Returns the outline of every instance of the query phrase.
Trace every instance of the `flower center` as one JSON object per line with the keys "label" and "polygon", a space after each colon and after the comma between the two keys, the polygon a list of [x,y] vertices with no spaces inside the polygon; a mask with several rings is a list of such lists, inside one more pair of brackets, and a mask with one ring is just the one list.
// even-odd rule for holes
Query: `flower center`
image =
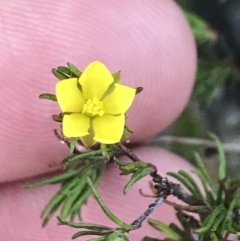
{"label": "flower center", "polygon": [[90,117],[94,117],[98,115],[99,116],[103,116],[105,112],[103,106],[103,102],[101,101],[96,97],[92,98],[94,99],[88,99],[86,103],[84,104],[83,109],[83,113],[84,113],[90,116]]}

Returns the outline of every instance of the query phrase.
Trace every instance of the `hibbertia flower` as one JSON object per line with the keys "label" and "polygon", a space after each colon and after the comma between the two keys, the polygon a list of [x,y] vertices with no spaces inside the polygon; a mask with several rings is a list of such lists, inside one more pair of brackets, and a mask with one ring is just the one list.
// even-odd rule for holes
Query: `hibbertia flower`
{"label": "hibbertia flower", "polygon": [[125,114],[131,105],[134,99],[136,93],[136,89],[126,86],[114,81],[113,76],[104,64],[98,61],[95,61],[86,67],[86,68],[79,78],[72,78],[60,81],[56,84],[56,94],[57,100],[64,115],[62,125],[64,137],[73,138],[79,137],[86,146],[89,147],[98,142],[105,144],[113,144],[119,142],[121,139],[124,131],[125,119]]}

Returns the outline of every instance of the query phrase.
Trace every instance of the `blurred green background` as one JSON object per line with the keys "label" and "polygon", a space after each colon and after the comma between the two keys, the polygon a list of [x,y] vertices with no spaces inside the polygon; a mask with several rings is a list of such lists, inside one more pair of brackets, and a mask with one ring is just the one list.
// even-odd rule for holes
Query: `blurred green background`
{"label": "blurred green background", "polygon": [[239,69],[240,65],[240,0],[177,0],[178,5],[183,9],[191,27],[196,40],[198,53],[198,67],[195,86],[190,102],[180,117],[166,130],[157,136],[151,144],[161,146],[185,158],[193,163],[194,160],[193,155],[194,151],[198,151],[204,158],[205,163],[210,172],[213,174],[217,173],[218,166],[216,150],[213,143],[209,138],[208,131],[215,133],[224,144],[227,157],[229,174],[236,177],[240,171],[240,73]]}

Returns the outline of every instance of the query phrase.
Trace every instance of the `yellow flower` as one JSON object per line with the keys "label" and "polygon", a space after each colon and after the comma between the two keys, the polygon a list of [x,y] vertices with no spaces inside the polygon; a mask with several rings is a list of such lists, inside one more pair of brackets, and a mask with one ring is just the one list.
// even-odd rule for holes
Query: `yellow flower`
{"label": "yellow flower", "polygon": [[96,61],[87,66],[85,70],[79,78],[72,78],[60,81],[56,86],[56,92],[57,100],[64,115],[62,124],[63,128],[63,134],[68,138],[72,138],[77,137],[81,138],[82,142],[88,147],[92,146],[96,141],[105,144],[113,144],[119,142],[121,139],[123,134],[125,121],[125,113],[131,105],[134,99],[137,90],[114,82],[114,78],[107,68],[103,63]]}

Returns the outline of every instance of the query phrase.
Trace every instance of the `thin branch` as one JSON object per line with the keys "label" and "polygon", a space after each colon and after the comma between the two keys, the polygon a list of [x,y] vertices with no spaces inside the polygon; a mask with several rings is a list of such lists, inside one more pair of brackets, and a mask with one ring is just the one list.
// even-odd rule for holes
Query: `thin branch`
{"label": "thin branch", "polygon": [[121,143],[118,143],[117,146],[122,152],[128,156],[131,160],[135,162],[140,161],[141,161],[133,152]]}
{"label": "thin branch", "polygon": [[206,205],[203,201],[198,199],[192,195],[186,192],[184,188],[179,184],[176,184],[171,182],[170,184],[172,187],[172,195],[177,197],[179,199],[191,206],[195,206]]}
{"label": "thin branch", "polygon": [[211,209],[205,205],[191,206],[190,205],[186,206],[177,204],[167,200],[164,200],[164,203],[173,207],[177,210],[180,211],[184,211],[202,214],[204,213],[204,214],[208,213],[207,214],[211,213]]}
{"label": "thin branch", "polygon": [[[175,136],[168,135],[164,135],[156,138],[154,140],[150,141],[151,144],[160,143],[177,143],[186,145],[201,146],[215,148],[217,148],[216,143],[210,140],[198,138],[179,137]],[[240,145],[237,143],[223,143],[223,148],[225,152],[236,153],[240,153]]]}
{"label": "thin branch", "polygon": [[154,202],[149,205],[147,210],[139,217],[130,224],[134,226],[137,228],[135,229],[141,228],[142,224],[147,217],[163,202],[164,198],[165,197],[161,196],[157,198]]}

